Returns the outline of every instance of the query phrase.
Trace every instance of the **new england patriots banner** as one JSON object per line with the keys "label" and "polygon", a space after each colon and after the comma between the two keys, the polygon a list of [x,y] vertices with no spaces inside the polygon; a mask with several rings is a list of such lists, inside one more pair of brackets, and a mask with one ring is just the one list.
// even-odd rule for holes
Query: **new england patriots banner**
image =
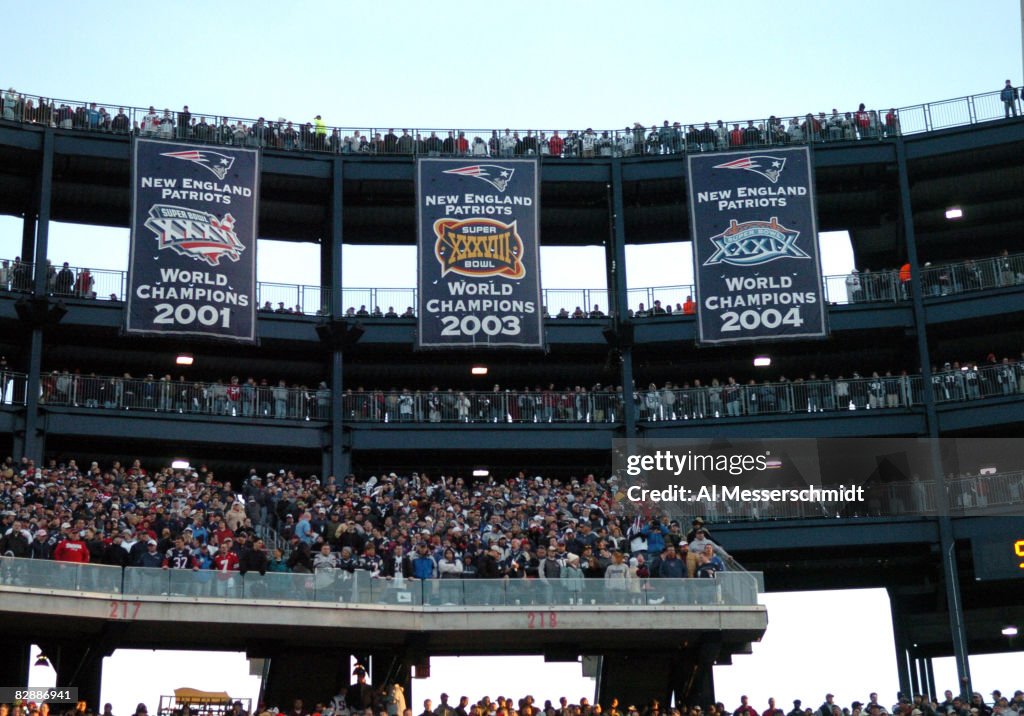
{"label": "new england patriots banner", "polygon": [[257,151],[226,147],[210,147],[138,139],[134,145],[131,244],[125,324],[125,333],[213,338],[249,343],[256,343],[256,283],[255,279],[259,168]]}
{"label": "new england patriots banner", "polygon": [[826,337],[827,326],[818,248],[814,191],[808,147],[802,147],[688,156],[691,233],[694,249],[699,344],[718,344],[787,339]]}
{"label": "new england patriots banner", "polygon": [[418,258],[418,317],[417,348],[470,347],[544,348],[539,260],[538,166],[535,160],[494,159],[494,163],[476,163],[467,159],[419,159],[417,168]]}

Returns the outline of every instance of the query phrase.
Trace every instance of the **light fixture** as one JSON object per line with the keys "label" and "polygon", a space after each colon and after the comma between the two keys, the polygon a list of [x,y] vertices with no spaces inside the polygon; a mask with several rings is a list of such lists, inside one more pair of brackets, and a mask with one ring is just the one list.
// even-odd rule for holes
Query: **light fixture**
{"label": "light fixture", "polygon": [[488,477],[490,474],[488,468],[477,468],[473,470],[473,477]]}
{"label": "light fixture", "polygon": [[1008,637],[1014,637],[1018,635],[1018,627],[1011,625],[1004,627],[1001,631],[1001,635]]}
{"label": "light fixture", "polygon": [[191,468],[190,464],[188,459],[181,458],[177,458],[172,461],[171,465],[172,469],[179,470],[190,470]]}
{"label": "light fixture", "polygon": [[38,656],[34,664],[35,667],[50,667],[51,665],[45,653],[41,651]]}
{"label": "light fixture", "polygon": [[754,358],[753,363],[754,367],[767,367],[771,365],[771,360],[770,356],[761,355]]}
{"label": "light fixture", "polygon": [[176,365],[185,366],[191,366],[194,362],[194,358],[192,354],[185,353],[177,354],[175,361]]}
{"label": "light fixture", "polygon": [[953,220],[962,218],[963,214],[963,210],[959,207],[954,206],[946,209],[945,216],[948,220]]}
{"label": "light fixture", "polygon": [[474,365],[471,369],[471,374],[475,376],[483,376],[488,374],[488,367],[484,365]]}

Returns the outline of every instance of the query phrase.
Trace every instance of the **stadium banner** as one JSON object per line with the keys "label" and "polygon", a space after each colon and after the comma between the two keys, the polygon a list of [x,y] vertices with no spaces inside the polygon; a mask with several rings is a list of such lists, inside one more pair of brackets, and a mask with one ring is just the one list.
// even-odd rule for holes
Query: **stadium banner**
{"label": "stadium banner", "polygon": [[482,164],[471,160],[423,158],[417,162],[418,265],[418,313],[417,349],[448,348],[544,348],[539,255],[539,172],[536,160],[504,159]]}
{"label": "stadium banner", "polygon": [[688,155],[689,201],[698,306],[698,343],[708,345],[788,339],[825,338],[828,333],[818,246],[815,195],[808,147],[774,148],[716,154]]}
{"label": "stadium banner", "polygon": [[259,181],[259,156],[256,150],[217,146],[213,147],[136,139],[133,156],[131,244],[124,331],[129,334],[200,337],[246,343],[256,343],[256,251]]}

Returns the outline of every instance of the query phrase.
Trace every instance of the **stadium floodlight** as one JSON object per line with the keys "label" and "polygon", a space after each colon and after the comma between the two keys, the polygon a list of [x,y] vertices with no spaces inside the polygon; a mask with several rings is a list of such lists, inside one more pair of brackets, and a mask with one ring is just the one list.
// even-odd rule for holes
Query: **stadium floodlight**
{"label": "stadium floodlight", "polygon": [[1004,627],[1001,631],[1001,635],[1008,637],[1014,637],[1018,635],[1018,627],[1011,625]]}
{"label": "stadium floodlight", "polygon": [[484,365],[474,365],[471,369],[471,374],[475,376],[483,376],[488,374],[488,367]]}
{"label": "stadium floodlight", "polygon": [[490,474],[488,468],[477,468],[473,470],[473,477],[488,477]]}
{"label": "stadium floodlight", "polygon": [[753,363],[754,367],[769,367],[771,364],[771,360],[770,356],[762,355],[754,358]]}
{"label": "stadium floodlight", "polygon": [[182,353],[177,355],[175,361],[176,365],[187,366],[193,365],[194,361],[194,355],[186,353]]}
{"label": "stadium floodlight", "polygon": [[954,206],[946,209],[945,216],[948,220],[952,220],[959,219],[963,217],[963,211],[960,207]]}
{"label": "stadium floodlight", "polygon": [[172,469],[179,470],[187,470],[191,469],[190,463],[188,459],[182,458],[177,458],[172,461],[171,465]]}

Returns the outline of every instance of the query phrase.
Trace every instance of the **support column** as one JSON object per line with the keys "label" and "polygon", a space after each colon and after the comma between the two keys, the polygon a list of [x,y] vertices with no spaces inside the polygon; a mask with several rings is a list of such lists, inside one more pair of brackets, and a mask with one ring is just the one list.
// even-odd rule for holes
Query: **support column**
{"label": "support column", "polygon": [[345,651],[318,651],[317,658],[310,659],[310,650],[296,648],[277,651],[271,656],[266,680],[263,685],[263,700],[268,708],[276,706],[283,712],[290,712],[295,699],[302,699],[306,712],[310,712],[317,702],[328,703],[341,687],[350,683],[349,653]]}
{"label": "support column", "polygon": [[56,657],[48,654],[57,674],[56,683],[62,686],[77,686],[79,699],[87,703],[88,709],[96,713],[100,712],[102,673],[102,664],[105,653],[96,644],[64,643],[58,647]]}
{"label": "support column", "polygon": [[713,668],[720,652],[721,644],[717,638],[702,643],[696,648],[677,661],[673,674],[675,702],[690,705],[700,705],[705,709],[715,701]]}
{"label": "support column", "polygon": [[23,261],[33,263],[36,227],[37,208],[34,201],[32,206],[26,208],[23,223],[22,243],[21,248],[20,255]]}
{"label": "support column", "polygon": [[908,646],[903,621],[902,609],[897,595],[893,589],[888,589],[890,602],[892,623],[893,629],[899,690],[905,694],[911,693],[911,679],[908,664]]}
{"label": "support column", "polygon": [[918,667],[919,661],[916,657],[913,651],[908,652],[909,662],[910,691],[903,692],[912,699],[914,695],[921,693],[921,681]]}
{"label": "support column", "polygon": [[624,210],[621,159],[611,159],[611,221],[612,229],[609,236],[609,244],[606,249],[606,259],[609,295],[609,310],[612,316],[612,334],[611,347],[618,350],[621,361],[621,383],[623,391],[623,417],[626,437],[636,437],[636,411],[633,399],[633,378],[632,361],[633,323],[628,317],[628,298],[625,244]]}
{"label": "support column", "polygon": [[675,657],[666,653],[655,654],[639,653],[641,654],[607,654],[603,655],[597,700],[604,706],[609,706],[613,698],[618,698],[622,711],[631,704],[642,710],[651,698],[657,698],[664,708],[670,703]]}
{"label": "support column", "polygon": [[969,663],[969,652],[960,591],[958,568],[952,524],[949,514],[945,476],[938,448],[938,420],[934,397],[931,387],[931,358],[927,343],[926,325],[920,266],[917,251],[904,138],[898,136],[895,142],[904,235],[911,272],[911,288],[917,344],[922,376],[922,389],[931,448],[932,466],[939,517],[938,523],[947,609],[961,694],[971,694],[972,690]]}
{"label": "support column", "polygon": [[31,651],[31,643],[26,640],[5,639],[4,649],[0,649],[0,672],[5,680],[5,684],[27,686],[29,674]]}
{"label": "support column", "polygon": [[[329,240],[325,241],[324,254],[329,262],[326,273],[322,262],[321,271],[328,278],[331,293],[330,314],[335,321],[343,317],[342,285],[343,205],[343,159],[335,157],[332,167],[332,190]],[[331,375],[330,448],[330,470],[324,469],[325,473],[333,474],[339,483],[351,470],[351,456],[344,443],[344,428],[343,399],[344,387],[343,372],[344,364],[342,346],[336,343],[332,349]]]}
{"label": "support column", "polygon": [[933,666],[933,659],[929,656],[925,662],[925,666],[927,677],[927,681],[930,689],[928,695],[934,700],[937,696],[937,690],[935,682]]}
{"label": "support column", "polygon": [[[24,434],[19,444],[21,454],[35,461],[37,465],[42,465],[44,444],[44,438],[39,428],[38,406],[40,389],[43,336],[42,327],[48,313],[46,260],[48,253],[48,234],[51,211],[54,145],[53,129],[45,129],[43,137],[43,151],[38,185],[36,213],[37,217],[34,247],[30,255],[34,265],[33,297],[30,303],[18,312],[28,311],[21,318],[31,320],[32,328],[26,391]],[[25,242],[27,225],[22,237]]]}

